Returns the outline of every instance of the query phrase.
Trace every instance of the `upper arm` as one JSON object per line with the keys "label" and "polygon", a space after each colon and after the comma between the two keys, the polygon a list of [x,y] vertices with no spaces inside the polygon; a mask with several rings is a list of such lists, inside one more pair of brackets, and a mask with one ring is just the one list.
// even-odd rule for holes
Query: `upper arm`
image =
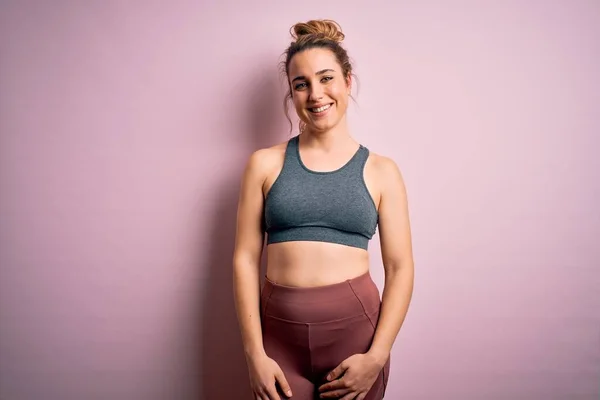
{"label": "upper arm", "polygon": [[263,158],[264,160],[264,150],[258,150],[250,156],[245,168],[241,182],[238,203],[236,226],[236,234],[234,254],[234,263],[241,262],[259,265],[264,242],[264,233],[262,228],[262,224],[264,201],[262,189],[265,178]]}
{"label": "upper arm", "polygon": [[383,263],[385,268],[399,268],[406,264],[412,264],[412,243],[409,216],[407,195],[403,177],[398,167],[394,161],[385,157],[381,157],[379,164],[379,174],[381,181],[381,196],[379,210],[379,231]]}

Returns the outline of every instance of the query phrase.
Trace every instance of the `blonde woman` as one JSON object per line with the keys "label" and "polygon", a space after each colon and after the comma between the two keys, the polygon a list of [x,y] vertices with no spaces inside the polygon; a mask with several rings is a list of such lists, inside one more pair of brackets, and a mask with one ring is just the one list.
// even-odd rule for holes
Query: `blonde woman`
{"label": "blonde woman", "polygon": [[[293,41],[286,51],[283,65],[289,87],[288,95],[301,122],[301,133],[283,143],[254,152],[248,161],[242,181],[238,209],[234,264],[234,293],[237,312],[254,399],[271,400],[290,397],[300,400],[318,398],[371,400],[384,398],[390,367],[390,351],[407,313],[412,294],[414,273],[407,198],[401,173],[393,160],[372,152],[352,138],[347,122],[346,113],[354,76],[348,54],[341,44],[344,36],[338,24],[329,20],[314,20],[292,26]],[[381,298],[369,272],[368,244],[378,226],[386,281]],[[266,234],[267,268],[264,286],[260,287],[259,266]]]}

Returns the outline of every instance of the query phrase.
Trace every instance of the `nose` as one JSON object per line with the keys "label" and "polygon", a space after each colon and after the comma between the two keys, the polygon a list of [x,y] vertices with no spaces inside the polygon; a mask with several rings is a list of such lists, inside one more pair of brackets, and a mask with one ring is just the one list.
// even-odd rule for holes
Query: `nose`
{"label": "nose", "polygon": [[318,85],[311,85],[311,88],[309,94],[309,100],[312,101],[318,101],[323,98],[323,91],[320,85],[316,84]]}

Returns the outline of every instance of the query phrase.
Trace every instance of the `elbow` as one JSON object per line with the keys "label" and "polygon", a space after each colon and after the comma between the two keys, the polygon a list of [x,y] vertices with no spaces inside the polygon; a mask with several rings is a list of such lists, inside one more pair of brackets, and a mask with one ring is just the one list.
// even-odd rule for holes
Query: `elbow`
{"label": "elbow", "polygon": [[399,259],[385,260],[383,263],[386,274],[412,274],[414,270],[414,262],[412,258],[397,258]]}

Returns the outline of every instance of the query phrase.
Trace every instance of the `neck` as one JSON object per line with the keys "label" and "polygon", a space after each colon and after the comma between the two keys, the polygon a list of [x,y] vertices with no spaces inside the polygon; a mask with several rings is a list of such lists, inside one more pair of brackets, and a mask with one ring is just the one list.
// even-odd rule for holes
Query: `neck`
{"label": "neck", "polygon": [[316,130],[308,125],[301,135],[303,143],[308,147],[318,147],[327,150],[338,148],[351,144],[355,144],[353,139],[351,137],[345,117],[340,122],[330,129],[322,131]]}

